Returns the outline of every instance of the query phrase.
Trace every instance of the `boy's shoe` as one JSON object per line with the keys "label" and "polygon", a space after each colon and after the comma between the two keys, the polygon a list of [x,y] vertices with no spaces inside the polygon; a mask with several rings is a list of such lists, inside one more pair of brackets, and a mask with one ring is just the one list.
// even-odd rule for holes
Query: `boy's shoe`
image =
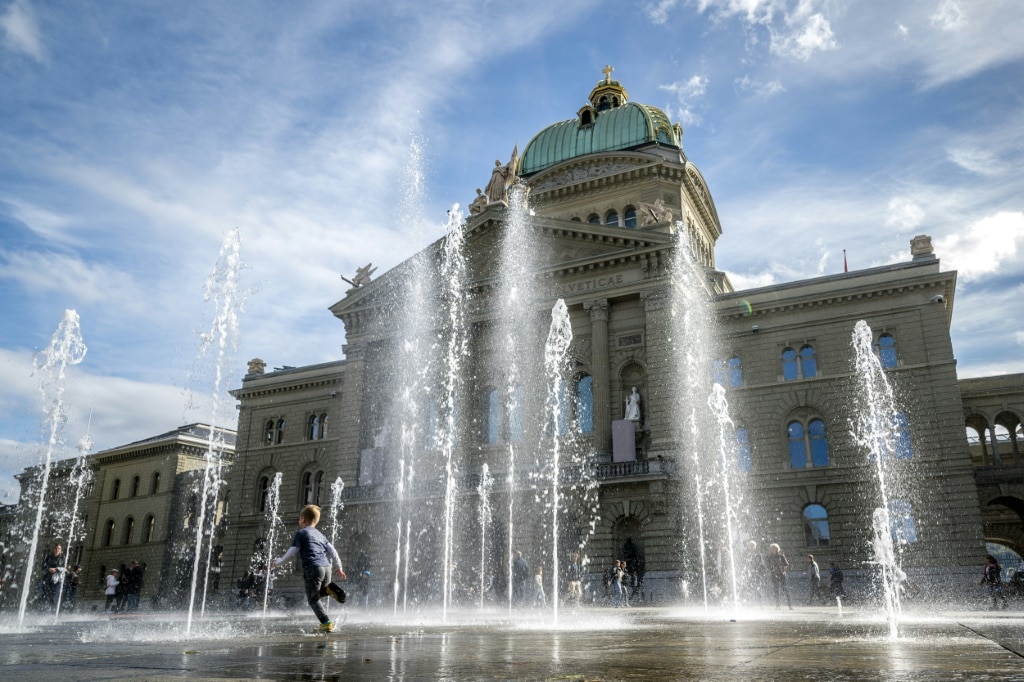
{"label": "boy's shoe", "polygon": [[319,627],[319,631],[327,633],[334,631],[334,626],[333,622],[329,621],[325,623],[321,623]]}
{"label": "boy's shoe", "polygon": [[340,603],[345,603],[346,599],[346,594],[340,586],[333,582],[330,582],[325,589],[327,594]]}

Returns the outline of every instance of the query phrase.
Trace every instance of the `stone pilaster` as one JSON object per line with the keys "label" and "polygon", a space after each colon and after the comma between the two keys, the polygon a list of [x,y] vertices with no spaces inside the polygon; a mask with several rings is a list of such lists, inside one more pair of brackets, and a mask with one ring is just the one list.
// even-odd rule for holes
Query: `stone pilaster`
{"label": "stone pilaster", "polygon": [[606,298],[583,303],[584,308],[590,312],[591,322],[591,367],[593,383],[593,396],[594,444],[597,454],[608,454],[611,450],[611,420],[608,337],[609,302]]}

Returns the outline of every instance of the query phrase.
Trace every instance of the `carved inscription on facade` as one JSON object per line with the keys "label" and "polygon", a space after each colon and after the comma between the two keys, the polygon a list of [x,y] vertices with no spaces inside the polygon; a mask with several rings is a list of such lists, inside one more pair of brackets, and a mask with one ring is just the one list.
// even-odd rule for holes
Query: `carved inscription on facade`
{"label": "carved inscription on facade", "polygon": [[563,281],[554,287],[554,294],[558,297],[570,297],[608,289],[639,281],[643,278],[639,271],[630,270],[571,281]]}

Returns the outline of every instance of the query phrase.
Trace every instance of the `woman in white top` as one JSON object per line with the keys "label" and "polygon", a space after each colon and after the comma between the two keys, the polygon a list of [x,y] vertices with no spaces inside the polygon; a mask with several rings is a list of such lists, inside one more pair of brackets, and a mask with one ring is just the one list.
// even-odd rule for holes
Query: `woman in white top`
{"label": "woman in white top", "polygon": [[116,598],[116,590],[119,583],[118,575],[119,571],[116,569],[112,569],[106,578],[105,587],[106,602],[104,612],[112,611],[112,604]]}

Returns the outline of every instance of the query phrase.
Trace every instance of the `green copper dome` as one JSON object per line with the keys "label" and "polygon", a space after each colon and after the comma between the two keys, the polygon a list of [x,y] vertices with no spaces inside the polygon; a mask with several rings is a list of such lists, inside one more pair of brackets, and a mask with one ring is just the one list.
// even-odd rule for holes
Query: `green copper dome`
{"label": "green copper dome", "polygon": [[[526,146],[519,162],[518,175],[527,176],[564,161],[589,154],[620,150],[627,150],[655,143],[681,148],[681,127],[672,125],[664,112],[655,107],[632,102],[615,103],[609,108],[600,109],[593,106],[584,106],[576,118],[556,123],[542,130]],[[616,81],[606,81],[607,85],[618,85]]]}

